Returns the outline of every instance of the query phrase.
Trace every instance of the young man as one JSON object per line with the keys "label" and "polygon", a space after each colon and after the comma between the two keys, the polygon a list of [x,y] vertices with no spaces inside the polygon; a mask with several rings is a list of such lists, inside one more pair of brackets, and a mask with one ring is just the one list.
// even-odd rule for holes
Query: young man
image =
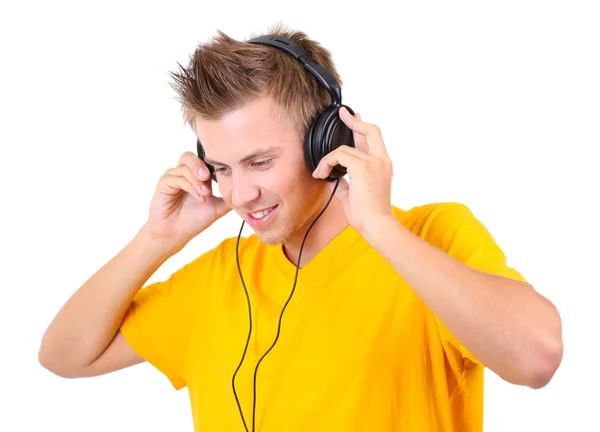
{"label": "young man", "polygon": [[[536,292],[517,271],[507,266],[505,256],[488,231],[462,203],[435,203],[404,210],[390,204],[392,168],[380,130],[339,105],[327,121],[349,129],[348,143],[335,147],[312,165],[304,142],[317,112],[330,105],[335,91],[314,77],[327,73],[310,63],[308,68],[301,63],[310,57],[340,83],[329,52],[302,33],[275,26],[268,34],[280,35],[279,47],[234,40],[222,33],[197,49],[188,67],[173,75],[186,119],[199,139],[200,155],[184,153],[178,166],[166,170],[156,188],[147,222],[128,245],[75,292],[53,320],[44,336],[38,357],[43,366],[62,377],[96,376],[147,361],[167,376],[177,390],[188,386],[196,431],[474,431],[482,429],[483,371],[486,366],[508,382],[539,389],[548,383],[562,359],[561,318],[552,303]],[[247,238],[230,237],[165,280],[142,287],[160,265],[232,208],[256,233]],[[309,57],[295,58],[285,49],[297,42]],[[349,179],[325,179],[339,169],[347,171]],[[222,198],[212,195],[212,175],[217,182]],[[315,149],[328,138],[316,135]]]}

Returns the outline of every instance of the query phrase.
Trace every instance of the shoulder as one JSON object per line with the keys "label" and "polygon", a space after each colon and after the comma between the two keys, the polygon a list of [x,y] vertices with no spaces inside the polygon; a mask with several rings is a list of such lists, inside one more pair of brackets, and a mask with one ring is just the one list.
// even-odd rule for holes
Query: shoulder
{"label": "shoulder", "polygon": [[423,238],[430,234],[437,234],[439,230],[444,231],[452,225],[456,225],[472,223],[476,220],[474,214],[468,206],[459,202],[434,202],[415,206],[406,210],[393,206],[393,213],[401,224],[415,234]]}
{"label": "shoulder", "polygon": [[400,221],[416,235],[461,262],[483,271],[527,282],[518,271],[508,266],[506,255],[493,235],[470,207],[463,203],[455,202],[437,202],[414,207],[406,211],[399,209],[395,211]]}
{"label": "shoulder", "polygon": [[416,206],[406,211],[399,209],[395,210],[398,220],[415,235],[434,246],[447,252],[460,256],[472,252],[477,249],[482,250],[495,251],[501,253],[492,234],[467,204],[456,202],[436,202]]}

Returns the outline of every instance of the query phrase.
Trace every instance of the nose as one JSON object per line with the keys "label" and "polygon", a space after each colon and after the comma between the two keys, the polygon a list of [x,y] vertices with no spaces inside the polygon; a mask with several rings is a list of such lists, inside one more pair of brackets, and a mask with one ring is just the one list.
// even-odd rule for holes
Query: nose
{"label": "nose", "polygon": [[251,202],[257,199],[259,195],[259,188],[255,186],[251,175],[247,174],[243,170],[239,170],[236,172],[232,172],[231,179],[232,177],[231,190],[231,203],[236,208],[242,208]]}

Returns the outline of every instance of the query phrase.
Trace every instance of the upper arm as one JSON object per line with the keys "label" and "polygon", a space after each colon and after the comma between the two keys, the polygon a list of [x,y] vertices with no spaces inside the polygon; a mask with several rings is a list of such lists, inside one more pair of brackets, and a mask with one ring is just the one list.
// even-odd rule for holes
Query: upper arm
{"label": "upper arm", "polygon": [[129,344],[123,336],[120,329],[116,334],[111,342],[99,357],[83,370],[81,374],[82,377],[91,377],[105,374],[129,367],[141,363],[145,361]]}
{"label": "upper arm", "polygon": [[[507,259],[503,251],[492,235],[484,225],[467,206],[457,203],[452,203],[439,207],[428,221],[424,239],[450,256],[466,265],[479,271],[519,281],[529,286],[528,282],[520,272],[508,265]],[[439,329],[442,341],[449,357],[453,359],[455,364],[463,364],[464,359],[469,360],[471,364],[482,364],[447,328],[438,318],[434,316]]]}

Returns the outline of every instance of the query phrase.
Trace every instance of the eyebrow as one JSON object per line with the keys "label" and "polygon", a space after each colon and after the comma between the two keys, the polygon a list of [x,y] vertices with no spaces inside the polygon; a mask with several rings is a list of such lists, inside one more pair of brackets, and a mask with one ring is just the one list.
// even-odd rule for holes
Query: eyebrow
{"label": "eyebrow", "polygon": [[[249,154],[238,161],[243,164],[248,162],[256,158],[264,156],[273,153],[282,149],[282,147],[278,146],[272,146],[266,149],[259,149]],[[226,166],[226,164],[213,160],[209,158],[204,158],[205,163],[212,165],[217,165]]]}

